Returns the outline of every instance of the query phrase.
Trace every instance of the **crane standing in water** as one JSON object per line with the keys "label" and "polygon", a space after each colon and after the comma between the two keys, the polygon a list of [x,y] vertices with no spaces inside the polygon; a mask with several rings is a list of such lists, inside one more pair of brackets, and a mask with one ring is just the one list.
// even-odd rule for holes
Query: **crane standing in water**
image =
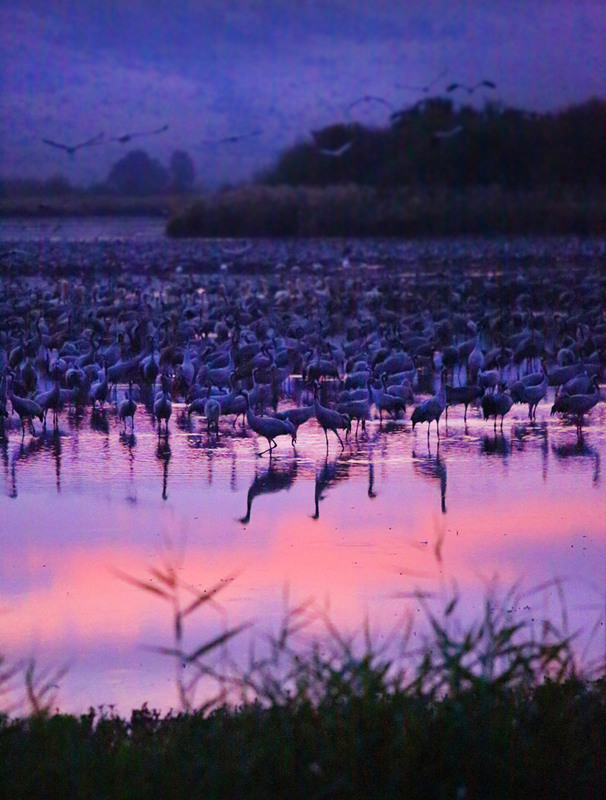
{"label": "crane standing in water", "polygon": [[131,431],[134,432],[134,418],[138,404],[134,401],[132,391],[132,380],[129,380],[129,384],[124,399],[120,404],[118,410],[119,419],[123,421],[124,425],[124,431],[126,431],[126,422],[127,418],[131,418]]}
{"label": "crane standing in water", "polygon": [[439,420],[446,406],[446,395],[444,382],[446,371],[442,369],[442,378],[439,389],[433,396],[422,402],[415,408],[411,416],[413,431],[416,424],[424,422],[428,423],[427,437],[429,444],[430,428],[432,420],[436,422],[437,435],[439,441]]}
{"label": "crane standing in water", "polygon": [[342,449],[344,449],[344,444],[338,432],[338,429],[345,429],[348,433],[351,429],[351,420],[347,414],[342,414],[326,407],[321,404],[318,398],[319,385],[317,381],[314,381],[314,409],[316,418],[323,429],[325,434],[327,450],[328,452],[328,439],[327,432],[330,428],[339,440]]}
{"label": "crane standing in water", "polygon": [[586,394],[566,395],[561,395],[556,398],[551,410],[551,414],[558,413],[574,416],[576,420],[577,434],[581,435],[584,414],[593,408],[601,399],[600,395],[599,380],[597,374],[593,379],[594,388],[592,392]]}
{"label": "crane standing in water", "polygon": [[278,419],[274,417],[260,417],[255,414],[250,407],[249,394],[247,390],[242,390],[242,394],[246,401],[247,408],[246,415],[248,424],[253,431],[267,440],[269,447],[257,455],[261,456],[268,451],[271,457],[273,449],[278,446],[274,439],[281,435],[290,435],[293,447],[295,446],[296,440],[296,430],[294,425],[290,421]]}
{"label": "crane standing in water", "polygon": [[170,379],[168,375],[164,374],[161,380],[162,387],[155,399],[153,408],[155,416],[158,422],[158,435],[161,436],[162,422],[163,418],[165,422],[165,431],[168,436],[168,422],[172,413],[172,404],[169,391],[170,385]]}

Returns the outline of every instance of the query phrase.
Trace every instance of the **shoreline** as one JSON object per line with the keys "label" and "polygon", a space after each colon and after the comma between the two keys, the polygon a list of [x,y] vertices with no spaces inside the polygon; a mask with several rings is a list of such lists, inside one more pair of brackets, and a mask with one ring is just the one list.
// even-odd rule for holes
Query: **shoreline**
{"label": "shoreline", "polygon": [[150,217],[166,219],[166,234],[172,238],[275,238],[298,239],[331,238],[387,239],[428,237],[439,238],[462,236],[606,236],[606,189],[583,190],[579,187],[550,187],[529,191],[504,191],[499,186],[467,188],[463,190],[423,187],[405,187],[387,191],[354,185],[334,186],[325,188],[252,185],[206,195],[135,197],[87,196],[0,198],[0,219],[84,219],[92,217]]}

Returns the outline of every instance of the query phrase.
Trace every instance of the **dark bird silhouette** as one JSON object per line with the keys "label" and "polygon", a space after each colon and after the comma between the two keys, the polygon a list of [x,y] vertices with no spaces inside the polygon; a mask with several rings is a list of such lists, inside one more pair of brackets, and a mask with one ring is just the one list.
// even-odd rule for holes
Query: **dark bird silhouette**
{"label": "dark bird silhouette", "polygon": [[297,475],[298,465],[296,459],[294,459],[286,468],[277,466],[275,461],[269,461],[269,468],[258,474],[255,474],[253,481],[248,490],[247,497],[247,506],[246,515],[238,520],[244,524],[248,524],[250,521],[253,500],[260,495],[273,493],[290,489],[295,480]]}
{"label": "dark bird silhouette", "polygon": [[219,435],[219,419],[221,415],[221,405],[218,399],[210,396],[210,390],[209,395],[204,404],[204,415],[207,421],[207,432],[210,433],[211,427],[214,428],[216,434]]}
{"label": "dark bird silhouette", "polygon": [[369,417],[370,409],[370,403],[368,397],[363,399],[343,401],[337,405],[337,412],[348,417],[351,421],[356,420],[356,424],[355,437],[357,438],[359,426],[361,421],[363,432],[366,428],[366,421]]}
{"label": "dark bird silhouette", "polygon": [[584,414],[593,408],[600,400],[599,377],[595,375],[593,380],[594,388],[592,392],[586,394],[566,395],[561,395],[556,398],[551,409],[551,415],[558,413],[575,417],[576,421],[577,432],[580,436],[582,427]]}
{"label": "dark bird silhouette", "polygon": [[240,134],[233,134],[215,139],[211,139],[203,140],[203,144],[230,144],[258,136],[262,133],[262,129],[256,129],[249,132]]}
{"label": "dark bird silhouette", "polygon": [[370,94],[367,94],[353,101],[346,106],[345,112],[348,116],[354,108],[365,105],[374,104],[379,104],[385,106],[391,113],[395,109],[391,103],[382,97]]}
{"label": "dark bird silhouette", "polygon": [[446,88],[446,91],[450,93],[458,89],[462,89],[467,91],[471,95],[477,89],[483,87],[491,89],[495,89],[496,85],[493,81],[487,80],[481,80],[475,84],[469,85],[463,84],[458,82],[449,84]]}
{"label": "dark bird silhouette", "polygon": [[251,429],[256,433],[266,439],[269,445],[267,449],[258,454],[260,456],[269,451],[271,457],[273,449],[277,447],[275,440],[276,436],[287,435],[291,436],[292,445],[294,446],[296,442],[296,430],[294,425],[290,421],[278,419],[274,417],[262,417],[255,415],[250,406],[249,394],[246,390],[242,390],[241,394],[245,397],[247,409],[246,414],[247,421]]}
{"label": "dark bird silhouette", "polygon": [[59,382],[60,371],[55,368],[52,373],[53,385],[51,389],[39,393],[35,395],[34,400],[44,411],[43,426],[46,430],[47,415],[49,410],[52,410],[54,428],[58,427],[58,413],[62,406],[61,392]]}
{"label": "dark bird silhouette", "polygon": [[97,135],[83,142],[72,145],[56,142],[52,140],[44,138],[42,140],[44,144],[63,150],[72,158],[78,150],[82,148],[101,144],[104,140],[104,133],[102,132]]}
{"label": "dark bird silhouette", "polygon": [[422,402],[415,408],[411,416],[413,431],[416,424],[424,422],[428,423],[427,437],[429,443],[430,427],[432,421],[436,422],[437,435],[439,440],[439,419],[446,406],[446,400],[445,385],[442,381],[439,389],[436,394]]}
{"label": "dark bird silhouette", "polygon": [[424,85],[408,85],[396,84],[397,88],[405,89],[406,90],[427,93],[447,74],[449,68],[445,68],[428,83]]}
{"label": "dark bird silhouette", "polygon": [[165,431],[168,436],[168,422],[172,413],[172,403],[169,391],[170,385],[170,379],[167,375],[163,375],[161,380],[162,388],[157,394],[154,402],[153,411],[158,423],[158,435],[161,435],[162,421],[164,418],[165,424]]}
{"label": "dark bird silhouette", "polygon": [[434,478],[440,481],[441,507],[442,513],[446,513],[446,506],[447,472],[446,465],[440,457],[438,444],[438,453],[434,456],[429,454],[426,456],[417,456],[415,452],[412,452],[413,460],[413,469],[420,474],[430,479]]}
{"label": "dark bird silhouette", "polygon": [[500,390],[500,392],[487,394],[482,397],[481,402],[484,420],[488,420],[490,417],[494,417],[494,428],[496,432],[497,416],[501,417],[500,427],[503,428],[503,421],[505,414],[507,414],[513,405],[514,401],[510,394]]}
{"label": "dark bird silhouette", "polygon": [[118,411],[119,419],[123,421],[124,425],[124,431],[126,431],[126,422],[127,418],[131,418],[131,432],[134,432],[134,417],[137,408],[137,404],[133,398],[132,393],[132,380],[129,380],[128,388],[125,393],[125,397],[119,406]]}
{"label": "dark bird silhouette", "polygon": [[30,423],[30,428],[34,433],[33,422],[33,418],[37,417],[42,423],[44,415],[44,410],[38,403],[31,399],[21,397],[13,393],[12,383],[13,377],[9,372],[8,378],[7,391],[7,397],[11,400],[12,408],[18,415],[21,421],[23,436],[25,435],[25,422],[26,420]]}
{"label": "dark bird silhouette", "polygon": [[327,431],[330,430],[335,434],[339,441],[343,450],[344,444],[338,432],[338,429],[351,430],[351,419],[345,414],[341,414],[335,410],[324,407],[320,402],[318,398],[319,384],[314,381],[314,408],[316,418],[323,429],[325,434],[327,449],[328,452],[328,440]]}
{"label": "dark bird silhouette", "polygon": [[324,499],[324,492],[333,485],[342,481],[346,481],[349,475],[349,461],[336,461],[328,462],[328,455],[321,469],[316,468],[316,472],[314,492],[314,500],[315,510],[312,519],[319,519],[319,502]]}
{"label": "dark bird silhouette", "polygon": [[515,381],[510,388],[511,395],[514,402],[527,403],[529,418],[532,422],[536,417],[536,410],[540,401],[545,397],[548,383],[546,373],[544,373],[541,382],[537,384],[534,383],[526,385],[523,380]]}
{"label": "dark bird silhouette", "polygon": [[156,129],[139,131],[130,132],[114,137],[107,139],[108,142],[117,142],[121,144],[125,144],[131,141],[132,139],[140,137],[160,134],[168,130],[169,126],[170,125],[166,124],[161,127]]}
{"label": "dark bird silhouette", "polygon": [[460,404],[464,404],[464,422],[466,422],[468,406],[475,403],[483,394],[482,389],[476,385],[471,384],[463,386],[453,386],[445,385],[446,403],[446,420],[448,420],[448,407]]}
{"label": "dark bird silhouette", "polygon": [[287,409],[275,414],[276,418],[284,421],[287,420],[291,422],[297,432],[299,427],[315,415],[315,410],[313,404],[311,405]]}

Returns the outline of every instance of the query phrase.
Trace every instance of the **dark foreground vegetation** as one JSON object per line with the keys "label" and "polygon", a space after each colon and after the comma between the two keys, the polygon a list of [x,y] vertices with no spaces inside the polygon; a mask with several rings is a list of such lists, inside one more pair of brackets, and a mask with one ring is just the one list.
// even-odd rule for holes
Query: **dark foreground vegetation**
{"label": "dark foreground vegetation", "polygon": [[[548,623],[536,627],[513,621],[514,614],[487,601],[481,621],[462,631],[454,622],[455,601],[450,602],[441,621],[428,613],[431,635],[414,654],[409,630],[403,659],[392,660],[372,646],[369,634],[360,648],[328,626],[328,639],[294,647],[297,634],[306,625],[304,608],[288,614],[279,635],[270,638],[268,656],[254,661],[234,679],[221,678],[223,692],[203,709],[163,715],[145,706],[124,719],[104,707],[78,717],[44,711],[29,680],[36,711],[23,718],[0,717],[0,796],[14,798],[326,798],[549,798],[602,799],[606,794],[606,682],[603,665],[590,677],[580,675],[575,666],[570,639],[562,636]],[[176,648],[159,650],[197,667],[199,675],[211,673],[201,662],[219,639],[186,655],[179,646],[180,630],[177,626]]]}

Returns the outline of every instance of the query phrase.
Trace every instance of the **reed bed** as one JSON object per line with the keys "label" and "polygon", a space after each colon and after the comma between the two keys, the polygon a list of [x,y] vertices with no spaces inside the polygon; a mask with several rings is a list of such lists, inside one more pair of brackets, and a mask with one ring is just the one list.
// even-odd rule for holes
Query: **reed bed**
{"label": "reed bed", "polygon": [[172,216],[167,225],[167,234],[176,237],[239,237],[293,237],[438,236],[487,234],[496,235],[560,235],[573,233],[577,235],[602,235],[606,230],[606,194],[600,190],[589,191],[573,187],[558,186],[533,190],[504,190],[498,185],[453,189],[449,187],[405,187],[390,189],[347,184],[323,187],[266,186],[256,185],[223,191],[194,201],[189,206]]}

